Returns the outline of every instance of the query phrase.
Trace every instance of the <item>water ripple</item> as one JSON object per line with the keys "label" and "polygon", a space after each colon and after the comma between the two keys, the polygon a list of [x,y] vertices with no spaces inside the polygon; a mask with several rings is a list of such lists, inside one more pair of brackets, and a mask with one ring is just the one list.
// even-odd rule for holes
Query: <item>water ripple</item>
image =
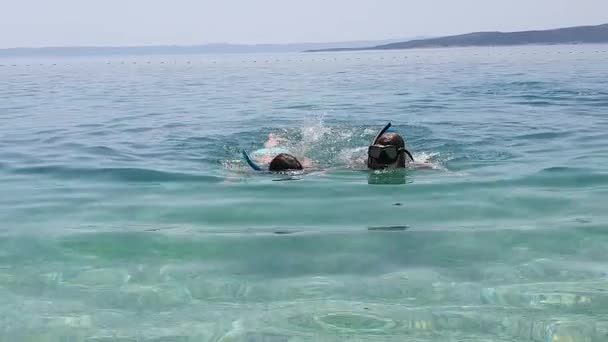
{"label": "water ripple", "polygon": [[[607,58],[595,45],[415,50],[308,55],[100,57],[6,62],[0,80],[0,223],[0,341],[399,341],[596,342],[608,340],[606,199],[608,195],[606,90]],[[319,170],[293,180],[252,171],[242,160],[241,149],[261,149],[271,132],[280,137],[292,153],[310,158]],[[366,147],[387,120],[404,136],[420,167],[401,172],[371,173],[365,171]]]}

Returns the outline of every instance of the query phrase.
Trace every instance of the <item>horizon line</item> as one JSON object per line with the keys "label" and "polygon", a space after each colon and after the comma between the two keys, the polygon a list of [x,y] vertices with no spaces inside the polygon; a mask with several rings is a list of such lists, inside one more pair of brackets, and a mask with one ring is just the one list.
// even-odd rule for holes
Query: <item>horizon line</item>
{"label": "horizon line", "polygon": [[466,34],[485,33],[507,33],[524,32],[545,31],[581,27],[587,27],[608,25],[608,22],[597,24],[591,24],[555,27],[542,29],[532,29],[512,31],[488,30],[472,31],[464,33],[457,33],[438,35],[418,35],[414,37],[406,38],[363,39],[351,40],[294,42],[272,43],[249,43],[227,42],[216,42],[188,44],[146,44],[124,45],[86,45],[28,46],[6,47],[0,47],[0,51],[17,50],[33,50],[56,49],[110,49],[133,48],[137,49],[146,48],[188,48],[208,46],[225,46],[246,47],[269,46],[309,45],[332,44],[364,43],[396,41],[397,42],[407,42],[420,39],[441,38]]}
{"label": "horizon line", "polygon": [[185,48],[207,46],[240,46],[245,47],[268,46],[310,45],[325,44],[364,43],[369,42],[392,41],[400,41],[410,39],[417,39],[425,36],[417,36],[414,38],[392,38],[370,39],[346,40],[322,41],[290,42],[262,43],[249,43],[227,42],[194,43],[192,44],[172,44],[168,43],[150,44],[118,45],[58,45],[36,46],[0,47],[0,50],[11,50],[40,49],[55,49],[78,48],[156,48],[160,47],[181,48]]}

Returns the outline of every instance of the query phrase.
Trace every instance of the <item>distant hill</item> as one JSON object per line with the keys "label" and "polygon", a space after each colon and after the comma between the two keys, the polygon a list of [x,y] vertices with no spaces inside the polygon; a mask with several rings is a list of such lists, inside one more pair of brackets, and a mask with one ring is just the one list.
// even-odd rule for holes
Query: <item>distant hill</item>
{"label": "distant hill", "polygon": [[118,47],[97,47],[93,46],[75,47],[51,47],[29,48],[16,48],[0,49],[0,57],[45,57],[52,56],[56,57],[65,56],[96,56],[119,55],[163,55],[196,54],[249,53],[267,53],[290,52],[300,52],[304,50],[336,48],[353,48],[384,44],[402,41],[404,39],[386,39],[388,40],[368,41],[355,41],[324,43],[305,43],[283,44],[253,44],[249,45],[239,44],[210,44],[187,46],[150,46]]}
{"label": "distant hill", "polygon": [[364,48],[340,48],[307,50],[306,52],[345,51],[370,50],[386,50],[443,47],[497,46],[503,46],[537,44],[568,44],[591,43],[608,43],[608,24],[593,26],[582,26],[547,30],[512,32],[481,32],[427,39],[422,39],[378,45]]}

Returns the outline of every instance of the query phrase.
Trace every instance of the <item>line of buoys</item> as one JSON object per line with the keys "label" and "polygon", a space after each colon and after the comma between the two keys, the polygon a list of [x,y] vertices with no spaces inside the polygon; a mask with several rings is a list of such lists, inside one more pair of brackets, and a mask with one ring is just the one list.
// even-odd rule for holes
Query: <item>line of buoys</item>
{"label": "line of buoys", "polygon": [[[404,55],[402,56],[379,56],[357,57],[345,56],[341,58],[337,57],[331,57],[304,59],[275,59],[253,60],[241,60],[241,63],[266,63],[299,62],[355,61],[394,60],[401,59],[406,60],[412,58],[420,59],[423,58],[433,58],[438,59],[443,57],[448,58],[453,57],[446,55],[433,56],[415,55]],[[552,54],[556,55],[567,54],[573,55],[598,54],[607,54],[608,50],[595,50],[591,51],[551,51],[541,52],[537,51],[527,52],[502,52],[482,54],[476,52],[468,55],[478,57],[514,56],[521,55],[519,56],[533,55],[535,56],[544,54],[548,55]],[[155,62],[151,61],[108,61],[104,63],[107,65],[125,65],[130,64],[134,65],[145,64],[175,64],[173,65],[184,64],[190,65],[196,63],[196,61],[186,60],[188,61],[172,61],[159,61]],[[51,63],[47,64],[43,63],[37,64],[27,63],[29,64],[0,64],[0,67],[19,67],[52,66],[62,65],[63,66],[77,66],[73,64],[63,64]],[[216,60],[202,60],[197,62],[202,65],[207,64],[217,64],[223,62]]]}

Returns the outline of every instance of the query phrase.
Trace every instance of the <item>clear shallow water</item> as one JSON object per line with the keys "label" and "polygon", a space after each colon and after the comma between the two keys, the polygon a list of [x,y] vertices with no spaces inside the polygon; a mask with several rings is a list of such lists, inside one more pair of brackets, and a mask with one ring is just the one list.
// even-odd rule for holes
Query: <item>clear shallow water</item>
{"label": "clear shallow water", "polygon": [[[482,49],[453,49],[345,54],[322,54],[141,57],[34,60],[0,60],[0,191],[0,341],[397,341],[608,341],[608,242],[606,204],[608,192],[608,87],[608,47],[600,45]],[[240,159],[239,148],[260,148],[269,132],[287,137],[292,150],[311,157],[325,172],[299,176],[292,180],[249,172]],[[359,168],[366,144],[389,119],[405,136],[416,157],[433,166],[434,170],[411,170],[404,173],[372,175]]]}

